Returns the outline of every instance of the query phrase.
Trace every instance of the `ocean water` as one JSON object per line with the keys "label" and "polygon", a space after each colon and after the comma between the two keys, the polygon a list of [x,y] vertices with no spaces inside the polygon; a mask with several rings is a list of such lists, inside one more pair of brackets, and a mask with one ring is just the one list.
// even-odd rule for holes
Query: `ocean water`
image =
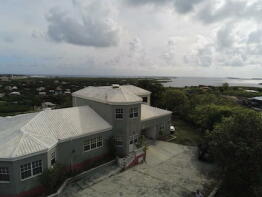
{"label": "ocean water", "polygon": [[259,83],[262,83],[262,78],[260,79],[251,79],[231,78],[216,78],[196,77],[173,77],[175,78],[170,78],[171,81],[163,84],[166,87],[176,87],[195,86],[201,85],[212,86],[220,86],[224,83],[228,83],[230,86],[234,86],[253,87],[258,87],[262,88],[262,85],[259,85]]}

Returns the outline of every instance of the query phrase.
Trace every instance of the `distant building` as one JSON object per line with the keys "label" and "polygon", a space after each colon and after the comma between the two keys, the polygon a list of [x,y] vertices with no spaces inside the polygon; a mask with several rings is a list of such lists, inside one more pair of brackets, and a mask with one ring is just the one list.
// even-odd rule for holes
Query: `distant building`
{"label": "distant building", "polygon": [[42,103],[42,107],[43,109],[47,108],[51,108],[52,109],[56,107],[56,104],[55,104],[51,102],[44,102]]}
{"label": "distant building", "polygon": [[5,76],[1,76],[0,79],[0,81],[9,81],[9,77]]}
{"label": "distant building", "polygon": [[254,90],[245,90],[245,92],[254,93],[258,93],[258,91]]}
{"label": "distant building", "polygon": [[45,87],[38,87],[36,90],[40,92],[45,90]]}
{"label": "distant building", "polygon": [[123,159],[125,166],[130,166],[135,164],[144,160],[145,153],[141,143],[144,137],[154,140],[170,134],[170,130],[171,112],[150,106],[150,98],[151,92],[131,85],[112,85],[114,86],[92,87],[88,87],[73,93],[73,107],[53,110],[47,110],[36,113],[25,114],[12,117],[0,118],[0,196],[10,197],[19,196],[34,196],[44,191],[39,182],[39,177],[43,172],[57,163],[65,165],[67,170],[80,171],[93,164],[95,162],[107,157],[112,156],[112,149],[118,157]]}
{"label": "distant building", "polygon": [[8,95],[20,96],[22,94],[20,92],[15,91],[13,92],[12,92]]}
{"label": "distant building", "polygon": [[70,89],[66,89],[64,93],[65,94],[70,95],[71,94],[71,90]]}
{"label": "distant building", "polygon": [[260,110],[262,110],[262,96],[258,97],[255,97],[249,98],[249,105],[254,108]]}
{"label": "distant building", "polygon": [[44,96],[48,94],[45,92],[39,92],[40,97],[41,96]]}
{"label": "distant building", "polygon": [[17,86],[13,86],[12,89],[13,90],[17,90],[19,88]]}

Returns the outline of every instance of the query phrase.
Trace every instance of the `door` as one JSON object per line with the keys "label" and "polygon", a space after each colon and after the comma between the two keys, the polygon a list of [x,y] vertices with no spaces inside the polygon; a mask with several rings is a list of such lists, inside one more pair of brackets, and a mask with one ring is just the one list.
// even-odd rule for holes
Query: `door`
{"label": "door", "polygon": [[129,152],[135,151],[134,150],[134,136],[130,136],[129,141]]}

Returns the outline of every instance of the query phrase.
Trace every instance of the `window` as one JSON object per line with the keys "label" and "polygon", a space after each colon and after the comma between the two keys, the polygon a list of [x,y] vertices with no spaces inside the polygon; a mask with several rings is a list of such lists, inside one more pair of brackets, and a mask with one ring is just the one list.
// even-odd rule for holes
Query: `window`
{"label": "window", "polygon": [[130,138],[129,143],[132,144],[133,144],[134,140],[133,141],[133,136],[130,136]]}
{"label": "window", "polygon": [[100,137],[93,138],[86,141],[84,143],[83,147],[85,152],[88,151],[98,148],[102,147],[103,145],[103,138],[102,136],[98,136]]}
{"label": "window", "polygon": [[54,165],[56,162],[56,156],[55,152],[52,152],[51,155],[51,165]]}
{"label": "window", "polygon": [[115,144],[115,145],[120,146],[124,145],[123,144],[122,137],[120,136],[115,136],[114,140]]}
{"label": "window", "polygon": [[143,102],[147,103],[147,97],[142,97],[143,101]]}
{"label": "window", "polygon": [[38,175],[42,173],[42,160],[38,160],[36,161],[35,161],[31,163],[24,164],[20,166],[21,178],[22,180],[30,177]]}
{"label": "window", "polygon": [[32,176],[31,167],[31,163],[28,163],[20,166],[21,174],[21,179],[25,179]]}
{"label": "window", "polygon": [[135,135],[134,138],[134,143],[137,144],[138,142],[138,135]]}
{"label": "window", "polygon": [[84,143],[84,151],[88,151],[91,150],[91,142],[92,141],[88,140]]}
{"label": "window", "polygon": [[9,176],[9,171],[7,167],[0,167],[0,182],[3,181],[10,181]]}
{"label": "window", "polygon": [[95,149],[97,146],[97,140],[98,139],[94,138],[92,139],[91,140],[91,149]]}
{"label": "window", "polygon": [[130,136],[129,140],[130,138],[129,143],[130,144],[134,144],[132,143],[137,144],[138,142],[138,135],[132,135],[134,136]]}
{"label": "window", "polygon": [[32,162],[32,167],[33,175],[37,175],[42,173],[42,162],[43,161],[40,160]]}
{"label": "window", "polygon": [[134,108],[130,108],[130,118],[138,117],[138,108],[136,107]]}
{"label": "window", "polygon": [[163,136],[165,128],[163,122],[161,125],[160,123],[159,132],[160,136]]}
{"label": "window", "polygon": [[116,119],[123,119],[123,109],[121,108],[117,108],[119,109],[116,109],[115,113],[116,111]]}
{"label": "window", "polygon": [[103,145],[103,140],[102,136],[99,136],[97,142],[97,147],[102,147]]}

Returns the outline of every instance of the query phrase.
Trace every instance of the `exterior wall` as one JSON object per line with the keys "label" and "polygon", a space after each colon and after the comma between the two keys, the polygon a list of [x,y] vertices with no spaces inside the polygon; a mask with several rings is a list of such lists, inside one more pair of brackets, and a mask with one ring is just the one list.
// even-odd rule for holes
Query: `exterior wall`
{"label": "exterior wall", "polygon": [[[38,175],[21,181],[20,166],[27,163],[39,160],[42,160],[42,167],[43,171],[51,166],[51,153],[56,150],[56,162],[60,163],[73,168],[76,166],[78,168],[83,166],[78,165],[84,162],[85,166],[90,164],[85,161],[94,161],[98,159],[102,159],[101,157],[111,154],[110,142],[112,135],[112,131],[104,131],[106,132],[99,133],[85,137],[63,142],[54,147],[47,152],[34,156],[26,158],[19,160],[7,162],[0,161],[0,166],[7,167],[9,168],[10,182],[8,183],[0,183],[0,197],[4,196],[17,196],[21,197],[26,196],[42,193],[43,188],[40,184]],[[84,141],[99,136],[103,136],[103,147],[88,151],[84,153],[83,147]]]}
{"label": "exterior wall", "polygon": [[73,97],[73,106],[84,106],[88,105],[90,107],[97,113],[105,120],[109,123],[112,124],[113,119],[112,112],[113,114],[111,105],[106,104],[86,99],[79,98],[77,97]]}
{"label": "exterior wall", "polygon": [[[113,115],[112,113],[113,120],[112,124],[113,128],[113,136],[121,136],[123,141],[123,146],[118,148],[116,153],[120,156],[126,156],[129,152],[129,140],[130,136],[135,135],[140,135],[141,129],[141,123],[140,119],[141,115],[141,104],[135,104],[133,105],[116,105],[112,106],[113,108]],[[124,113],[123,115],[123,119],[117,120],[115,117],[115,110],[118,108],[122,108]],[[138,117],[132,118],[129,117],[130,113],[130,108],[134,108],[132,107],[137,107],[138,109]]]}
{"label": "exterior wall", "polygon": [[15,180],[17,176],[16,175],[14,172],[13,162],[10,162],[0,161],[0,167],[8,167],[9,172],[10,182],[6,183],[2,182],[0,182],[0,196],[3,195],[11,194],[15,194],[15,190],[16,186],[14,179]]}
{"label": "exterior wall", "polygon": [[[81,138],[75,139],[71,141],[66,141],[58,144],[56,150],[56,162],[67,166],[68,167],[73,169],[74,167],[75,166],[87,160],[88,160],[101,156],[106,155],[111,153],[110,142],[112,135],[112,131],[104,131],[106,132],[96,134]],[[84,152],[83,146],[85,141],[94,138],[100,136],[104,137],[103,138],[103,147],[98,148],[90,151]]]}
{"label": "exterior wall", "polygon": [[4,195],[8,196],[17,194],[22,193],[40,186],[39,179],[39,175],[23,180],[21,180],[20,166],[27,163],[39,160],[42,160],[42,168],[43,172],[47,167],[47,153],[43,153],[41,154],[23,159],[10,162],[0,162],[0,166],[3,166],[8,165],[9,169],[10,179],[10,183],[0,183],[0,196],[4,196]]}
{"label": "exterior wall", "polygon": [[139,98],[140,96],[143,100],[143,97],[147,97],[147,102],[142,102],[145,104],[149,105],[150,107],[151,103],[151,94],[147,94],[149,95],[139,95]]}
{"label": "exterior wall", "polygon": [[56,148],[57,150],[56,146],[52,148],[53,149],[48,150],[47,155],[47,160],[48,168],[52,167],[51,166],[51,155],[54,151],[55,152],[56,162],[57,160],[57,152]]}
{"label": "exterior wall", "polygon": [[[170,134],[170,126],[171,114],[166,116],[165,116],[154,119],[153,119],[142,121],[142,131],[143,129],[145,136],[154,139],[156,139],[166,135]],[[160,132],[160,128],[162,124],[164,129],[163,129],[162,133]]]}
{"label": "exterior wall", "polygon": [[[112,125],[113,135],[113,137],[118,136],[122,137],[123,142],[123,146],[117,146],[116,149],[116,153],[120,156],[126,156],[129,152],[129,139],[131,135],[140,135],[141,127],[141,123],[140,119],[141,115],[141,104],[125,105],[110,105],[89,100],[76,97],[74,97],[73,100],[73,105],[75,106],[79,106],[88,105],[109,123]],[[139,114],[137,118],[130,118],[129,116],[129,112],[131,107],[137,107],[138,109],[138,114]],[[123,117],[123,119],[119,120],[116,119],[115,110],[118,108],[122,108],[124,112]]]}

